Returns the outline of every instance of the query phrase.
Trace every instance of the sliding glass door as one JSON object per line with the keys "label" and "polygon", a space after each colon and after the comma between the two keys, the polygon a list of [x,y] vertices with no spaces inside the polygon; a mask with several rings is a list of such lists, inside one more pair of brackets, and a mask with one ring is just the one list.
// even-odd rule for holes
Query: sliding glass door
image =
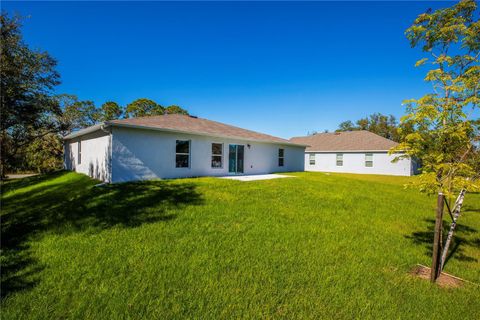
{"label": "sliding glass door", "polygon": [[229,145],[229,172],[238,174],[239,173],[243,173],[244,171],[244,146],[242,145]]}

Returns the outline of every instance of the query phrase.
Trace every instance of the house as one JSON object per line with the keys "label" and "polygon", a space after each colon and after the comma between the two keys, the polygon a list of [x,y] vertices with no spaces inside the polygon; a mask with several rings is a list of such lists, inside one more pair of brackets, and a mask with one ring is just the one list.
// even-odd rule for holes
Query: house
{"label": "house", "polygon": [[139,180],[204,176],[217,176],[251,174],[262,174],[275,172],[304,171],[304,161],[305,145],[276,137],[193,116],[173,114],[108,121],[70,134],[64,137],[65,158],[65,168],[82,173],[106,182],[119,182]]}
{"label": "house", "polygon": [[394,141],[390,140],[368,131],[349,131],[345,132],[325,133],[316,134],[309,136],[291,138],[290,141],[294,143],[310,145],[306,148],[305,159],[305,171],[337,172],[367,174],[375,174],[408,176],[415,174],[417,170],[417,164],[411,159],[401,159],[396,162],[392,162],[398,155],[389,155],[388,150],[397,145]]}

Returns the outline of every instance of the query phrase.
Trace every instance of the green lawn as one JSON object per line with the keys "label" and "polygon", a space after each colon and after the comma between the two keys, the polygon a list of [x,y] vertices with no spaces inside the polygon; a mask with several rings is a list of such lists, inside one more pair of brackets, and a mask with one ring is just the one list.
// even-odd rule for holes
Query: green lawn
{"label": "green lawn", "polygon": [[[410,178],[309,173],[295,173],[296,178],[246,182],[206,178],[121,184],[103,187],[93,187],[97,182],[78,174],[61,172],[55,174],[8,181],[2,187],[2,319],[32,318],[45,319],[111,319],[115,318],[158,319],[306,318],[438,319],[480,319],[480,287],[469,285],[455,289],[443,289],[409,275],[408,271],[417,263],[429,265],[435,200],[401,186]],[[480,194],[470,194],[466,198],[452,254],[445,271],[474,282],[480,282]]]}

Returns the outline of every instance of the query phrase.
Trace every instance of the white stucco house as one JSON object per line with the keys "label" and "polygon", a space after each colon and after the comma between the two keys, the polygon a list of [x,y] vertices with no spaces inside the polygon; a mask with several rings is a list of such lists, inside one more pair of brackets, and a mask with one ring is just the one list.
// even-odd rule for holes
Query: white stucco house
{"label": "white stucco house", "polygon": [[110,183],[138,180],[207,176],[218,176],[252,174],[262,174],[275,172],[304,171],[304,163],[305,145],[276,137],[193,116],[181,115],[162,115],[109,121],[72,133],[64,137],[64,149],[65,153],[64,164],[66,169],[86,174],[94,178]]}
{"label": "white stucco house", "polygon": [[368,131],[350,131],[346,132],[324,133],[315,134],[310,136],[296,137],[289,139],[294,143],[308,145],[305,154],[305,171],[337,172],[365,174],[374,174],[407,176],[414,175],[418,170],[416,162],[411,159],[401,159],[396,162],[392,162],[397,155],[388,155],[388,150],[397,145],[394,141],[390,140]]}

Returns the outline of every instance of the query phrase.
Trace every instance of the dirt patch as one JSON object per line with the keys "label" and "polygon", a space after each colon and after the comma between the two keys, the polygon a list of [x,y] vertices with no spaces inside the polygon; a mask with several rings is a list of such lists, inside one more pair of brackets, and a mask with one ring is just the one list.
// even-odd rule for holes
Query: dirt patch
{"label": "dirt patch", "polygon": [[[436,282],[440,287],[449,288],[456,288],[460,287],[464,285],[466,281],[462,279],[446,273],[442,272]],[[414,276],[430,281],[431,268],[421,265],[417,265],[409,272]]]}

